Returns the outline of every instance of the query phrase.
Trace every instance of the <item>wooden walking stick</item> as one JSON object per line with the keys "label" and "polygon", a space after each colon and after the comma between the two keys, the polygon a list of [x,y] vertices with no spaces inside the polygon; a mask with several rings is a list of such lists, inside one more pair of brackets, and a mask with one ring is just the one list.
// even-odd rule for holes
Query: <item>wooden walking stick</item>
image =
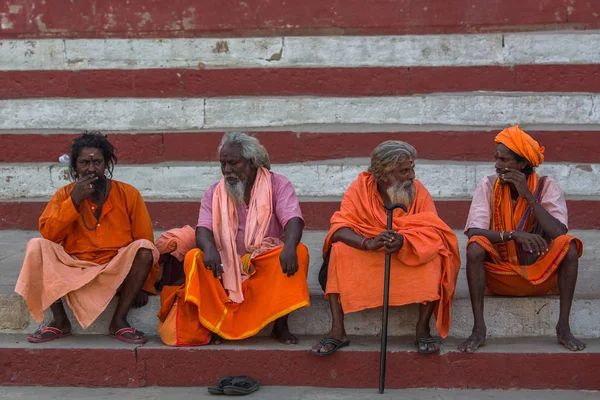
{"label": "wooden walking stick", "polygon": [[[390,274],[391,258],[391,254],[386,252],[385,259],[384,287],[383,302],[383,311],[382,320],[381,339],[380,362],[379,387],[379,393],[383,395],[385,386],[386,361],[387,345],[387,331],[388,323],[389,295]],[[407,213],[407,208],[404,204],[398,203],[397,204],[385,205],[387,213],[387,230],[391,230],[393,226],[393,211],[397,208],[401,208]]]}

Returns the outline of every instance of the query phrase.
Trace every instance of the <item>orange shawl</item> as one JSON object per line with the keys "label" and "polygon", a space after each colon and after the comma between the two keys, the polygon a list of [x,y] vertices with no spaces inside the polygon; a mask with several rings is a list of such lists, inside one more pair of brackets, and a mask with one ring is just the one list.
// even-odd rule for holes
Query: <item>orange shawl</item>
{"label": "orange shawl", "polygon": [[[396,256],[402,263],[412,266],[418,266],[428,262],[438,255],[442,258],[442,272],[440,292],[440,300],[436,308],[437,329],[440,334],[445,335],[450,325],[450,311],[460,265],[460,260],[457,236],[438,216],[429,193],[418,180],[414,180],[416,192],[414,201],[407,213],[400,209],[395,210],[393,216],[393,229],[404,236],[404,245]],[[371,173],[363,171],[346,192],[340,208],[331,218],[331,227],[326,237],[323,252],[324,257],[331,247],[333,234],[339,229],[347,227],[363,237],[372,238],[387,229],[387,216],[382,199],[377,190],[377,185]]]}
{"label": "orange shawl", "polygon": [[[239,223],[236,206],[225,190],[225,181],[223,177],[218,184],[213,195],[213,230],[216,247],[219,252],[223,266],[222,284],[233,302],[240,303],[244,300],[242,289],[242,284],[250,275],[250,266],[248,257],[244,267],[237,251],[236,238]],[[256,178],[251,193],[245,231],[245,247],[251,254],[250,259],[267,250],[265,247],[272,248],[282,244],[280,241],[264,240],[272,213],[272,185],[270,172],[264,168],[258,168]]]}

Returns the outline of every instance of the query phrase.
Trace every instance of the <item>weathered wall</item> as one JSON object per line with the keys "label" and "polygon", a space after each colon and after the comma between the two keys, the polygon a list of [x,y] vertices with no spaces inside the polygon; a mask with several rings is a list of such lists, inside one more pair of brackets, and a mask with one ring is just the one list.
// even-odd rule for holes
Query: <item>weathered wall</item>
{"label": "weathered wall", "polygon": [[418,177],[428,186],[443,217],[457,230],[464,224],[471,193],[480,177],[492,172],[493,135],[507,125],[520,124],[547,147],[547,163],[540,171],[555,176],[567,194],[572,229],[600,228],[600,166],[597,155],[600,150],[600,31],[600,1],[544,0],[535,1],[425,0],[218,1],[214,0],[128,1],[7,0],[0,5],[0,186],[0,228],[36,229],[39,212],[53,191],[65,182],[63,167],[55,162],[77,130],[103,129],[117,145],[120,162],[114,175],[139,187],[149,204],[156,227],[162,229],[194,222],[200,195],[219,176],[214,154],[221,134],[230,130],[253,131],[271,153],[276,170],[287,174],[295,185],[310,229],[324,229],[345,188],[359,171],[364,170],[370,151],[383,140],[395,139],[411,141],[419,151]]}

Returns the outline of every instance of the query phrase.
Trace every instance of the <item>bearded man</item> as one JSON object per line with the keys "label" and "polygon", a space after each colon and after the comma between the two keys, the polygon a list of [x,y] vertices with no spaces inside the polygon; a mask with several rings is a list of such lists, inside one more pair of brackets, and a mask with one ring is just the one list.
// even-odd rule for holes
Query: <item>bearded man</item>
{"label": "bearded man", "polygon": [[533,170],[544,161],[544,147],[515,125],[502,131],[495,138],[496,147],[494,152],[496,175],[484,177],[475,190],[465,230],[469,240],[467,246],[467,275],[474,318],[473,334],[459,346],[459,350],[472,353],[485,343],[487,331],[483,313],[484,292],[486,288],[493,294],[512,296],[540,296],[560,289],[560,311],[556,329],[558,342],[570,350],[577,351],[585,348],[585,344],[573,336],[570,329],[569,318],[578,272],[578,259],[583,252],[581,240],[567,234],[568,219],[565,197],[555,180],[548,176],[541,177]]}
{"label": "bearded man", "polygon": [[223,177],[206,191],[201,201],[196,234],[196,249],[189,251],[184,259],[184,269],[186,276],[184,301],[197,305],[197,317],[200,323],[218,338],[237,340],[255,335],[270,322],[275,321],[271,335],[275,339],[287,344],[294,344],[299,341],[289,330],[287,318],[290,312],[310,305],[307,280],[309,258],[307,247],[300,243],[304,222],[296,194],[288,179],[271,171],[269,156],[265,148],[254,138],[243,133],[235,132],[225,134],[219,148],[219,160]]}
{"label": "bearded man", "polygon": [[[416,150],[408,143],[397,141],[387,141],[376,147],[372,154],[369,171],[361,173],[348,189],[343,198],[340,209],[331,217],[331,227],[326,238],[323,250],[324,257],[329,259],[325,294],[328,298],[332,316],[332,327],[328,334],[312,348],[312,354],[319,356],[328,355],[349,344],[344,326],[344,314],[383,306],[384,269],[386,252],[392,254],[389,304],[394,307],[418,302],[419,308],[415,345],[420,353],[436,353],[441,347],[431,335],[429,325],[432,314],[436,316],[438,333],[443,337],[447,336],[450,324],[450,311],[460,264],[457,238],[450,228],[439,218],[431,196],[427,190],[415,177]],[[407,213],[397,208],[393,213],[393,227],[388,231],[385,204],[403,203],[408,209]]]}
{"label": "bearded man", "polygon": [[42,322],[45,309],[50,308],[54,317],[49,324],[26,338],[31,342],[37,343],[51,341],[71,334],[71,325],[61,301],[63,297],[84,330],[102,313],[116,293],[120,293],[119,301],[108,329],[111,336],[128,343],[140,344],[147,341],[146,335],[130,326],[126,318],[131,306],[144,306],[148,300],[148,293],[155,294],[154,284],[159,274],[157,261],[160,254],[153,243],[154,238],[151,220],[141,195],[133,186],[111,179],[114,165],[117,161],[114,146],[99,132],[85,132],[72,142],[69,171],[75,182],[59,189],[49,202],[39,220],[39,229],[43,238],[32,238],[27,245],[25,258],[15,291],[23,296],[32,315],[38,323]]}

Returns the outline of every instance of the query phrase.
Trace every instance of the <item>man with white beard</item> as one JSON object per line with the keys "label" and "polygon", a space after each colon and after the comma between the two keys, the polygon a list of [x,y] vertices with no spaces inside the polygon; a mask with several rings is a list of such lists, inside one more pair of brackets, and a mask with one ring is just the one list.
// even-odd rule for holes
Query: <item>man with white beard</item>
{"label": "man with white beard", "polygon": [[199,312],[193,318],[218,338],[237,340],[255,335],[270,322],[275,321],[271,335],[275,339],[287,344],[294,344],[299,341],[289,330],[287,320],[289,313],[310,304],[306,278],[309,260],[307,247],[300,243],[304,222],[296,194],[288,179],[271,171],[269,156],[265,148],[254,138],[243,133],[235,132],[225,134],[219,148],[219,160],[223,177],[206,191],[202,199],[196,231],[196,249],[190,250],[185,256],[184,267],[186,275],[185,302],[195,304]]}
{"label": "man with white beard", "polygon": [[[332,327],[328,334],[310,350],[315,356],[326,356],[349,344],[344,327],[344,314],[383,306],[384,269],[386,252],[392,254],[389,305],[398,306],[416,303],[419,308],[415,345],[419,353],[439,353],[440,347],[430,333],[429,322],[434,312],[437,320],[436,328],[441,337],[447,337],[450,323],[450,311],[460,264],[457,237],[439,217],[430,194],[415,177],[416,150],[410,144],[399,141],[386,141],[375,148],[371,156],[371,162],[368,172],[361,173],[344,194],[340,209],[331,217],[331,226],[323,246],[324,265],[318,277],[329,301],[332,317]],[[392,229],[388,231],[385,205],[401,203],[407,207],[407,213],[399,208],[394,211]]]}

